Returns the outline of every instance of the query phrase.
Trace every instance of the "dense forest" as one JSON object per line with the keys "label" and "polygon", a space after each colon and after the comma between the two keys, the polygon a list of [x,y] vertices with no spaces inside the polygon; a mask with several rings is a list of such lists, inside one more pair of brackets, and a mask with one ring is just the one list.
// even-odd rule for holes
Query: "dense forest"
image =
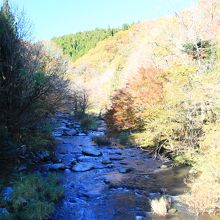
{"label": "dense forest", "polygon": [[113,36],[118,32],[122,30],[126,30],[129,29],[130,25],[126,24],[125,24],[120,28],[97,29],[90,31],[81,32],[74,34],[66,35],[62,37],[53,38],[52,40],[62,48],[64,54],[69,56],[74,61],[88,52],[88,51],[96,46],[98,42],[103,41],[103,40]]}

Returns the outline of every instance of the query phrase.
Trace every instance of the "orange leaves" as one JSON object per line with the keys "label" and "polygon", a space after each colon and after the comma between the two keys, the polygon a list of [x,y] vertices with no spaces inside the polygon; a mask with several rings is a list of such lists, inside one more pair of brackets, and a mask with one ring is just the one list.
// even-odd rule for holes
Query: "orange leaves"
{"label": "orange leaves", "polygon": [[112,104],[111,109],[107,112],[106,117],[108,123],[110,127],[120,131],[123,130],[127,130],[142,129],[144,125],[144,118],[148,115],[147,111],[155,107],[156,109],[157,104],[161,103],[163,99],[163,82],[161,78],[162,74],[162,70],[152,67],[150,68],[140,68],[138,73],[135,78],[128,83],[124,89],[119,90],[116,94],[112,99]]}

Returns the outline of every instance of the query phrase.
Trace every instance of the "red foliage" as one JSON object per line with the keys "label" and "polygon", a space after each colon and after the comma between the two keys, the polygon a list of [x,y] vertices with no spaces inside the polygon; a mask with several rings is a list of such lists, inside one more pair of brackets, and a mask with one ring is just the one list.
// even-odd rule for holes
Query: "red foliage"
{"label": "red foliage", "polygon": [[136,77],[132,81],[128,83],[124,89],[120,89],[112,99],[111,109],[107,112],[106,116],[106,120],[110,128],[118,131],[127,130],[141,129],[143,127],[144,121],[143,121],[146,114],[147,109],[151,107],[151,108],[155,106],[163,100],[163,83],[161,79],[162,71],[156,68],[140,68],[138,73]]}

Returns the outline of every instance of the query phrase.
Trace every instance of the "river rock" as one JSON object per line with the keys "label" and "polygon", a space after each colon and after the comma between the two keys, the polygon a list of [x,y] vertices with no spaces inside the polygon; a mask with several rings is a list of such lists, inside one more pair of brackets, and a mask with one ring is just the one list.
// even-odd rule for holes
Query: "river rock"
{"label": "river rock", "polygon": [[120,173],[125,174],[130,172],[134,169],[130,168],[120,168],[119,171]]}
{"label": "river rock", "polygon": [[103,159],[102,164],[107,164],[105,165],[110,164],[113,162],[109,160],[104,160]]}
{"label": "river rock", "polygon": [[62,163],[62,159],[55,157],[53,158],[52,159],[53,163]]}
{"label": "river rock", "polygon": [[126,162],[120,162],[121,165],[128,165],[128,163]]}
{"label": "river rock", "polygon": [[73,159],[71,162],[71,165],[76,165],[78,163],[77,159]]}
{"label": "river rock", "polygon": [[61,170],[65,170],[66,167],[65,166],[63,163],[58,163],[50,165],[49,170],[54,170],[52,171]]}
{"label": "river rock", "polygon": [[168,166],[164,164],[159,167],[162,169],[167,169],[168,167]]}
{"label": "river rock", "polygon": [[112,160],[119,161],[124,159],[124,157],[111,157],[108,159]]}
{"label": "river rock", "polygon": [[84,162],[80,163],[79,163],[75,165],[71,168],[72,171],[77,172],[83,172],[88,171],[94,169],[94,168],[93,164],[89,163],[84,163],[86,162],[82,163]]}
{"label": "river rock", "polygon": [[146,218],[142,216],[137,216],[136,215],[135,220],[144,220]]}
{"label": "river rock", "polygon": [[82,152],[84,155],[89,156],[94,156],[95,157],[103,155],[102,154],[102,153],[94,148],[86,148],[88,149],[83,149]]}
{"label": "river rock", "polygon": [[63,133],[64,136],[73,136],[77,134],[78,133],[75,129],[71,129],[69,130],[65,130]]}
{"label": "river rock", "polygon": [[86,134],[84,133],[79,133],[78,136],[86,136]]}
{"label": "river rock", "polygon": [[56,131],[52,132],[52,135],[55,137],[60,137],[64,134],[63,133],[62,131]]}
{"label": "river rock", "polygon": [[11,187],[5,187],[2,192],[2,197],[3,201],[8,202],[12,201],[11,200],[11,196],[14,191],[15,190]]}
{"label": "river rock", "polygon": [[76,128],[81,128],[80,123],[76,122],[74,122],[73,126]]}

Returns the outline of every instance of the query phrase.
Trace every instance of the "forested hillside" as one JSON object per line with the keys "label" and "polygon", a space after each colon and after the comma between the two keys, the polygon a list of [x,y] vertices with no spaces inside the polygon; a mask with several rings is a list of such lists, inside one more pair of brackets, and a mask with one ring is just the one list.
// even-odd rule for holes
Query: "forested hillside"
{"label": "forested hillside", "polygon": [[109,37],[113,37],[116,33],[122,30],[127,30],[129,27],[129,25],[125,24],[120,28],[116,28],[100,29],[98,28],[94,30],[90,31],[81,32],[74,34],[66,35],[62,37],[53,38],[52,40],[62,48],[64,54],[69,56],[73,61],[77,60],[80,57],[87,53],[90,49],[94,48],[97,44],[99,42]]}

